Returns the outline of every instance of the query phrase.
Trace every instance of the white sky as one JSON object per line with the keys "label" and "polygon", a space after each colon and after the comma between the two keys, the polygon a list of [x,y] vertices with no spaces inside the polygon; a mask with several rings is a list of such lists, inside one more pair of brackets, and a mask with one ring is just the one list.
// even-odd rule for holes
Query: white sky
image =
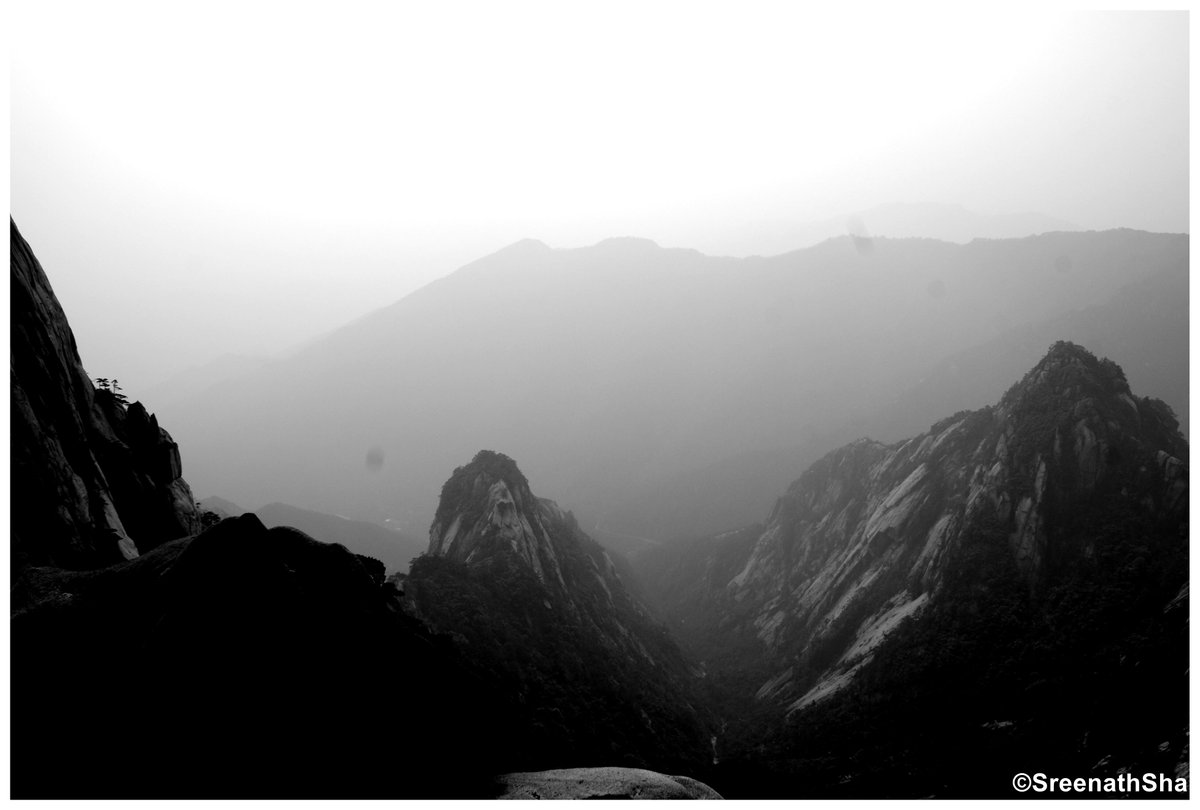
{"label": "white sky", "polygon": [[628,233],[719,254],[738,228],[762,220],[819,220],[893,201],[955,202],[984,213],[1039,211],[1089,227],[1185,231],[1188,226],[1188,21],[1185,14],[970,11],[859,6],[842,15],[811,13],[802,4],[662,3],[61,3],[23,1],[12,5],[11,118],[11,211],[62,299],[92,376],[119,376],[131,392],[225,352],[266,355],[334,328],[504,244],[530,236],[564,248]]}

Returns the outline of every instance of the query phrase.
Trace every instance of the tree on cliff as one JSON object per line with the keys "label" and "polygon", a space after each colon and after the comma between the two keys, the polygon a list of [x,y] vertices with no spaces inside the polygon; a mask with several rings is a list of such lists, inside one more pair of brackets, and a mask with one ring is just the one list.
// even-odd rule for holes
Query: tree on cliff
{"label": "tree on cliff", "polygon": [[110,381],[108,378],[103,378],[97,377],[94,382],[98,389],[109,394],[114,398],[116,402],[123,406],[128,406],[128,398],[123,394],[123,390],[119,385],[119,381],[115,378]]}

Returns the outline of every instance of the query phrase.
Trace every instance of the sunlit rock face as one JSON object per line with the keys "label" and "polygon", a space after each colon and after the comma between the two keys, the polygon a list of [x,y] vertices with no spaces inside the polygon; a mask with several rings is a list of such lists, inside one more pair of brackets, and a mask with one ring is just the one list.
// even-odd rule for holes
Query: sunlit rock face
{"label": "sunlit rock face", "polygon": [[97,391],[82,365],[70,325],[36,257],[10,219],[11,371],[13,506],[12,528],[14,573],[28,564],[89,568],[137,556],[139,552],[198,530],[199,524],[192,493],[184,480],[178,447],[139,402],[126,407],[105,391]]}
{"label": "sunlit rock face", "polygon": [[596,601],[641,615],[641,608],[627,594],[609,554],[582,531],[573,515],[552,501],[534,496],[526,479],[512,459],[498,452],[481,450],[468,465],[456,469],[443,488],[441,502],[430,532],[429,554],[470,564],[500,555],[510,555],[534,573],[540,583],[571,607],[583,599]]}
{"label": "sunlit rock face", "polygon": [[522,800],[543,799],[722,799],[721,795],[703,782],[684,776],[670,776],[644,769],[613,767],[578,768],[504,774],[496,779],[502,792],[496,798]]}
{"label": "sunlit rock face", "polygon": [[945,418],[922,435],[891,445],[864,439],[834,451],[810,467],[780,499],[740,569],[712,598],[723,605],[720,632],[756,639],[766,673],[757,698],[780,701],[792,712],[831,695],[850,683],[888,634],[937,602],[948,574],[947,560],[966,538],[1004,544],[1031,592],[1097,554],[1093,536],[1070,529],[1072,519],[1097,499],[1121,498],[1153,520],[1185,517],[1188,452],[1171,411],[1158,400],[1133,396],[1119,366],[1062,341],[994,406]]}
{"label": "sunlit rock face", "polygon": [[443,489],[443,497],[430,533],[429,553],[467,562],[504,550],[511,551],[529,566],[544,584],[549,579],[563,585],[562,573],[543,514],[562,520],[562,512],[551,502],[537,500],[530,491],[528,482],[512,460],[500,453],[480,451],[469,465],[457,469]]}
{"label": "sunlit rock face", "polygon": [[706,761],[709,731],[695,691],[696,675],[664,630],[654,623],[640,601],[629,592],[610,554],[581,530],[574,516],[549,500],[537,498],[512,458],[486,449],[454,471],[443,487],[439,507],[431,528],[428,554],[415,560],[405,584],[405,596],[415,613],[436,630],[453,636],[480,667],[482,677],[495,679],[502,693],[531,718],[530,727],[513,730],[513,746],[532,766],[622,762],[656,768],[691,769]]}

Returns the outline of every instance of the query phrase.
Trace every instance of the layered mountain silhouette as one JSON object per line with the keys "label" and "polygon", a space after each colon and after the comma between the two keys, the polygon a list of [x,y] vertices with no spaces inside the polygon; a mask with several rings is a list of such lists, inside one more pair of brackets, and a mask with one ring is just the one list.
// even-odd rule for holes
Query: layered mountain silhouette
{"label": "layered mountain silhouette", "polygon": [[[491,776],[499,770],[500,730],[510,721],[494,712],[487,684],[473,679],[451,644],[405,614],[395,589],[384,582],[384,564],[285,528],[268,529],[252,514],[226,520],[203,532],[176,446],[140,404],[122,405],[110,392],[96,391],[80,363],[71,329],[37,260],[11,222],[13,314],[11,366],[13,410],[12,795],[24,798],[358,797],[491,794]],[[398,696],[422,694],[421,704],[397,709]],[[457,759],[448,764],[441,753],[453,747]]]}
{"label": "layered mountain silhouette", "polygon": [[[14,477],[25,476],[13,504],[12,669],[12,789],[17,798],[308,798],[484,797],[554,785],[554,776],[531,772],[558,765],[695,764],[705,753],[698,710],[684,702],[688,672],[677,649],[625,592],[607,554],[580,534],[569,514],[533,498],[513,462],[500,458],[509,490],[532,511],[541,542],[556,556],[552,582],[529,571],[532,587],[555,585],[554,591],[525,591],[519,562],[489,545],[497,537],[478,520],[463,530],[492,551],[466,563],[466,579],[455,587],[456,570],[426,570],[425,577],[387,577],[384,563],[285,526],[267,527],[253,513],[228,517],[200,532],[198,511],[180,474],[179,450],[142,407],[96,391],[80,365],[69,326],[40,267],[13,225],[12,229]],[[668,790],[675,795],[712,795],[694,780],[629,769],[594,767],[573,777],[574,791],[627,794]],[[485,607],[491,630],[532,627],[547,636],[479,636],[479,615],[437,628],[461,604]],[[468,494],[445,503],[458,516],[480,507]],[[480,601],[477,576],[500,601]],[[373,541],[402,543],[395,533],[380,529]],[[233,502],[210,500],[207,506],[238,511]],[[499,640],[519,646],[496,651],[483,646]],[[507,561],[518,566],[512,576],[498,577]],[[313,515],[274,509],[311,522]],[[606,703],[609,717],[592,718]]]}
{"label": "layered mountain silhouette", "polygon": [[[1011,795],[1004,770],[1036,759],[1077,773],[1112,775],[1133,765],[1170,774],[1186,756],[1186,616],[1187,556],[1187,449],[1172,411],[1158,399],[1134,397],[1119,366],[1062,341],[993,407],[953,415],[916,437],[891,445],[863,439],[828,454],[793,483],[762,526],[647,552],[639,565],[645,588],[693,652],[703,657],[731,714],[731,755],[762,778],[809,779],[809,792],[833,795]],[[1101,705],[1137,694],[1139,711],[1103,713]],[[763,758],[762,726],[776,729]]]}
{"label": "layered mountain silhouette", "polygon": [[[633,548],[683,534],[701,534],[757,520],[780,489],[829,449],[888,424],[880,405],[935,373],[950,357],[975,349],[979,378],[1005,380],[1016,355],[1032,366],[1038,355],[983,348],[1006,335],[1013,340],[1090,307],[1119,306],[1129,284],[1156,278],[1179,300],[1186,300],[1188,237],[1118,230],[953,244],[919,239],[860,239],[842,238],[773,258],[719,259],[635,239],[614,239],[583,249],[557,250],[529,240],[488,256],[278,362],[163,411],[188,448],[190,477],[203,491],[219,491],[242,503],[282,502],[380,523],[389,518],[416,533],[432,521],[443,471],[482,447],[502,446],[518,458],[538,491],[572,507],[584,527],[602,542]],[[1151,345],[1182,345],[1187,318],[1144,320],[1124,331],[1135,341],[1105,347],[1142,389],[1185,411],[1177,351],[1144,366]],[[916,397],[901,429],[933,422],[945,406]],[[983,407],[973,388],[959,407]]]}
{"label": "layered mountain silhouette", "polygon": [[[328,543],[210,498],[206,504],[232,515],[218,522],[194,504],[177,445],[143,406],[95,389],[79,361],[70,327],[38,262],[11,222],[13,315],[12,775],[16,798],[258,798],[713,795],[699,777],[727,796],[1011,796],[1014,773],[1187,775],[1188,446],[1171,405],[1152,394],[1187,391],[1172,374],[1187,357],[1174,342],[1150,351],[1146,336],[1178,340],[1187,238],[1137,233],[1055,234],[1014,242],[838,241],[775,260],[732,262],[624,239],[573,252],[523,242],[296,354],[309,376],[282,361],[194,403],[210,409],[205,435],[229,456],[214,488],[249,503],[226,483],[251,481],[380,510],[425,479],[438,479],[426,550],[404,575],[383,560],[405,548],[397,533],[291,507],[264,508],[347,544]],[[1025,339],[1078,327],[1133,359],[1151,397],[1115,362],[1061,339],[993,404],[943,417],[920,435],[891,443],[860,438],[822,455],[796,478],[760,523],[691,540],[651,541],[631,566],[596,543],[573,513],[540,496],[510,456],[472,447],[449,476],[432,462],[482,437],[510,437],[533,454],[551,488],[578,493],[616,537],[703,499],[724,503],[701,520],[714,527],[765,495],[732,485],[785,435],[811,452],[842,430],[871,421],[898,431],[939,403],[976,399],[996,385],[988,370],[1021,362]],[[621,524],[613,518],[688,475],[696,485],[658,511]],[[837,410],[844,428],[804,431]],[[988,312],[1010,314],[1008,328],[988,330]],[[928,307],[914,324],[913,283]],[[957,312],[938,308],[961,285]],[[960,348],[935,358],[948,334]]]}
{"label": "layered mountain silhouette", "polygon": [[254,510],[247,510],[229,500],[213,495],[198,501],[198,506],[207,521],[239,516],[251,511],[269,528],[284,526],[296,528],[322,542],[339,544],[356,554],[374,558],[384,565],[388,572],[406,573],[411,559],[425,551],[428,544],[410,535],[376,524],[299,508],[288,504],[271,503]]}
{"label": "layered mountain silhouette", "polygon": [[890,203],[821,221],[800,223],[782,218],[739,224],[739,234],[713,236],[735,253],[772,254],[819,243],[828,239],[848,235],[899,238],[931,238],[949,242],[967,243],[975,239],[1013,239],[1050,232],[1079,230],[1078,226],[1065,220],[1034,212],[1006,214],[980,214],[958,204],[928,203]]}
{"label": "layered mountain silhouette", "polygon": [[406,572],[412,559],[425,551],[426,544],[415,537],[368,522],[351,520],[337,515],[330,515],[279,503],[272,503],[254,511],[267,527],[284,526],[294,527],[323,542],[340,544],[356,554],[372,557],[379,560],[389,572]]}

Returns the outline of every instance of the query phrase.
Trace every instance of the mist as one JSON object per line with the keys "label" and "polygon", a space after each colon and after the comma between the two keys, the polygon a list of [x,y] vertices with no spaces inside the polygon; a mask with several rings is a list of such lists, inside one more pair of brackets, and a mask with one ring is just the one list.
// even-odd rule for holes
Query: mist
{"label": "mist", "polygon": [[[568,10],[545,4],[379,9],[355,4],[338,15],[257,5],[168,10],[151,5],[46,4],[18,7],[12,69],[12,212],[30,238],[41,244],[92,371],[123,378],[135,393],[226,354],[273,357],[394,301],[480,257],[527,237],[561,248],[583,247],[613,236],[637,236],[718,256],[776,255],[846,232],[847,217],[858,214],[875,235],[947,238],[1025,234],[946,226],[957,206],[982,218],[1040,215],[1032,230],[1129,228],[1184,233],[1187,229],[1187,35],[1185,14],[1029,12],[814,14],[757,4],[737,12],[696,4]],[[898,203],[935,204],[914,228],[869,213]]]}
{"label": "mist", "polygon": [[1190,473],[1189,13],[862,7],[824,14],[776,3],[40,3],[22,3],[12,16],[10,245],[11,777],[14,798],[1009,798],[1060,791],[1093,798],[1188,792]]}

